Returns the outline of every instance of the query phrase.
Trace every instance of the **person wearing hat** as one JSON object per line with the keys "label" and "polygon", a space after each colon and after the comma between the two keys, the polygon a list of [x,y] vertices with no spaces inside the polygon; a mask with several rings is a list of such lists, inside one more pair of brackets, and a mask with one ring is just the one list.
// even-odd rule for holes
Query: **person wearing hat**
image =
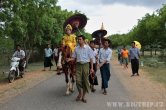
{"label": "person wearing hat", "polygon": [[76,37],[73,33],[72,35],[72,26],[69,24],[68,24],[65,29],[65,33],[66,33],[63,37],[62,42],[63,46],[69,46],[72,51],[73,53],[76,46]]}

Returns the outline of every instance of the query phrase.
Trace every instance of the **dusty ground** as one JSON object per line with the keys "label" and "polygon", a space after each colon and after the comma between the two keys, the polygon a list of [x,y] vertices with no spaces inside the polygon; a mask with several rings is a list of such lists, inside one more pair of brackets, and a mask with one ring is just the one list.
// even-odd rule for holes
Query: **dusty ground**
{"label": "dusty ground", "polygon": [[117,59],[114,59],[110,62],[112,62],[112,68],[116,73],[118,77],[125,87],[130,94],[133,99],[133,101],[140,102],[152,102],[154,104],[160,104],[158,105],[163,107],[154,107],[150,109],[153,110],[166,110],[166,88],[163,84],[156,81],[152,80],[151,76],[149,76],[149,74],[140,69],[139,74],[141,75],[139,76],[130,77],[131,73],[131,68],[130,64],[128,69],[124,69],[123,66],[122,66],[118,63]]}
{"label": "dusty ground", "polygon": [[24,78],[21,78],[17,79],[12,83],[8,83],[8,81],[6,78],[5,80],[0,82],[0,103],[4,103],[5,102],[9,99],[19,94],[20,94],[30,88],[31,88],[39,83],[56,74],[56,72],[54,71],[42,71],[43,68],[41,67],[37,70],[32,71],[26,72],[25,71]]}
{"label": "dusty ground", "polygon": [[[133,101],[136,102],[153,102],[153,104],[159,104],[157,109],[155,106],[154,108],[150,108],[150,110],[166,110],[166,87],[160,83],[156,81],[152,80],[148,73],[145,72],[140,69],[140,76],[138,76],[130,77],[131,73],[131,71],[130,64],[128,69],[124,69],[118,62],[116,58],[111,61],[112,68],[113,70],[116,74],[118,78],[122,83],[131,96]],[[4,82],[0,82],[0,103],[4,103],[5,102],[9,99],[19,94],[20,94],[30,88],[31,88],[36,85],[50,77],[56,74],[56,72],[54,71],[42,71],[42,67],[35,71],[30,71],[25,74],[24,78],[16,80],[14,83],[8,83],[7,80]],[[145,108],[145,110],[149,110],[149,108]]]}

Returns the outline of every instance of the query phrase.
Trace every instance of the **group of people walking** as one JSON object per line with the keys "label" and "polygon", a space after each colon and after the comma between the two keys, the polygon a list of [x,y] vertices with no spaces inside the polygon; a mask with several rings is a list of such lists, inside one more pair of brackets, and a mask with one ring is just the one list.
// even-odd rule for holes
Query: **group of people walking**
{"label": "group of people walking", "polygon": [[[99,69],[100,69],[101,74],[103,94],[106,95],[107,95],[107,91],[106,90],[108,87],[108,82],[110,78],[110,65],[109,65],[112,54],[112,50],[109,47],[111,44],[110,40],[106,39],[105,40],[103,46],[104,47],[100,49],[98,53],[97,49],[94,46],[94,41],[90,41],[90,46],[86,44],[85,43],[85,37],[82,35],[81,35],[77,37],[78,41],[78,45],[75,50],[71,59],[68,60],[75,60],[76,62],[76,85],[79,93],[76,99],[76,101],[83,100],[81,101],[86,102],[85,95],[88,91],[89,92],[91,86],[91,91],[94,92],[95,92],[95,90],[94,85],[98,85],[97,76],[95,75],[98,68]],[[90,85],[89,83],[90,81]]]}
{"label": "group of people walking", "polygon": [[118,49],[118,60],[121,65],[124,65],[124,68],[128,68],[128,63],[130,60],[131,64],[132,73],[131,77],[135,75],[135,73],[138,77],[139,75],[139,71],[138,73],[139,67],[139,61],[140,55],[140,51],[137,47],[136,49],[135,42],[133,42],[131,43],[131,47],[128,51],[125,46],[121,49]]}
{"label": "group of people walking", "polygon": [[[109,39],[105,39],[103,44],[102,45],[103,48],[99,48],[97,49],[94,41],[93,40],[88,43],[86,41],[85,36],[81,35],[77,36],[77,37],[72,34],[72,28],[69,23],[69,25],[67,25],[65,29],[66,33],[62,40],[62,45],[64,46],[66,45],[70,47],[72,51],[72,57],[68,58],[66,62],[73,61],[73,59],[76,63],[76,86],[78,90],[78,94],[76,98],[76,101],[81,101],[85,103],[87,102],[85,95],[90,91],[95,92],[96,90],[94,86],[99,84],[98,83],[98,82],[96,74],[97,69],[100,69],[101,77],[102,81],[101,82],[101,86],[104,95],[107,95],[107,89],[109,84],[108,83],[109,80],[111,75],[110,72],[110,60],[112,56],[112,49],[110,48],[111,44],[111,42]],[[52,65],[50,61],[51,53],[53,53],[50,49],[49,44],[48,46],[45,50],[45,56],[44,67],[50,67],[50,70]],[[76,42],[77,40],[77,44]]]}

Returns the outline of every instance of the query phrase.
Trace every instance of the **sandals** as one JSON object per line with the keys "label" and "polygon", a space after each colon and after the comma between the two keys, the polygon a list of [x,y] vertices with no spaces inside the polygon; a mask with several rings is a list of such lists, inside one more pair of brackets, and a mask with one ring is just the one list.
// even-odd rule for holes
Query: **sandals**
{"label": "sandals", "polygon": [[107,92],[105,91],[102,93],[105,95],[107,95]]}
{"label": "sandals", "polygon": [[87,103],[87,100],[83,98],[82,99],[81,101],[85,103]]}
{"label": "sandals", "polygon": [[77,96],[76,99],[76,101],[81,101],[81,96]]}
{"label": "sandals", "polygon": [[107,95],[107,92],[103,92],[104,95]]}
{"label": "sandals", "polygon": [[83,98],[82,97],[82,100],[80,96],[77,96],[76,99],[76,101],[81,101],[85,103],[87,103],[87,100]]}

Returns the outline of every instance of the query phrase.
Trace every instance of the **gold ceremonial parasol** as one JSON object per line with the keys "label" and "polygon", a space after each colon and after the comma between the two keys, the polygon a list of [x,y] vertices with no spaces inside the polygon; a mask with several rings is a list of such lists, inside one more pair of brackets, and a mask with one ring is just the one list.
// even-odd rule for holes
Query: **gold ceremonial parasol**
{"label": "gold ceremonial parasol", "polygon": [[104,37],[107,33],[107,32],[104,28],[103,22],[100,30],[97,30],[92,33],[92,37],[96,39],[94,40],[97,45],[101,45],[103,42],[105,38]]}
{"label": "gold ceremonial parasol", "polygon": [[92,33],[92,37],[95,38],[103,38],[107,33],[107,32],[104,28],[103,22],[100,30],[97,30]]}
{"label": "gold ceremonial parasol", "polygon": [[73,29],[72,28],[72,33],[77,32],[75,31],[79,31],[81,35],[80,29],[84,28],[87,23],[87,17],[83,14],[76,14],[72,16],[71,16],[65,21],[63,27],[65,31],[66,26],[69,24],[71,25]]}
{"label": "gold ceremonial parasol", "polygon": [[138,41],[134,41],[135,43],[136,48],[141,49],[141,45]]}

